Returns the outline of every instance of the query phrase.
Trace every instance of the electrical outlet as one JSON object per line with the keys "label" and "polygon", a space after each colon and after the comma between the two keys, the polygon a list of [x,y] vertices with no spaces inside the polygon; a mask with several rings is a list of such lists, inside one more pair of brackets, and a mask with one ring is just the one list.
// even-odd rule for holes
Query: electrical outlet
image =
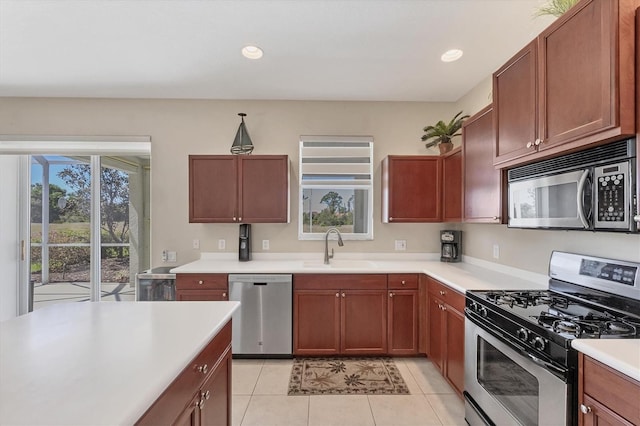
{"label": "electrical outlet", "polygon": [[406,245],[406,240],[395,240],[395,250],[398,251],[405,251],[407,246]]}
{"label": "electrical outlet", "polygon": [[168,251],[167,254],[167,260],[170,262],[176,262],[177,260],[177,253],[174,251]]}
{"label": "electrical outlet", "polygon": [[194,239],[193,242],[193,249],[199,249],[200,247],[200,240],[198,239]]}
{"label": "electrical outlet", "polygon": [[269,250],[270,248],[270,241],[268,240],[262,240],[262,249],[265,250]]}
{"label": "electrical outlet", "polygon": [[495,259],[499,259],[500,255],[500,251],[499,246],[498,244],[494,244],[493,247],[493,258]]}
{"label": "electrical outlet", "polygon": [[166,249],[162,251],[162,260],[163,262],[167,262],[168,258],[168,252]]}
{"label": "electrical outlet", "polygon": [[226,244],[226,240],[222,239],[219,239],[218,242],[218,249],[221,250],[225,250]]}

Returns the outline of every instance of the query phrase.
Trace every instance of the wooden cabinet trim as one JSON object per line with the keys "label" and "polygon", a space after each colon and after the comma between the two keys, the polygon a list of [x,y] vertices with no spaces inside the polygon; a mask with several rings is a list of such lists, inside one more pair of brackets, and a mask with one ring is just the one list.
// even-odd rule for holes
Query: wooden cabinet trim
{"label": "wooden cabinet trim", "polygon": [[350,289],[360,289],[364,290],[371,289],[387,289],[387,274],[295,274],[293,278],[294,290],[326,290],[331,289],[335,290]]}
{"label": "wooden cabinet trim", "polygon": [[458,222],[462,221],[462,202],[463,194],[462,165],[462,147],[458,147],[442,156],[442,194],[441,198],[442,202],[442,222]]}

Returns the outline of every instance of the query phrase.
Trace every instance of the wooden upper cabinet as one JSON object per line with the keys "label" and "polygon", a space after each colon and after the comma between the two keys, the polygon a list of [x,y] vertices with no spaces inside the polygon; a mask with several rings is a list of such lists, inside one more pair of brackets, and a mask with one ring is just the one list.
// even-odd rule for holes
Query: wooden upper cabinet
{"label": "wooden upper cabinet", "polygon": [[583,0],[565,16],[539,35],[539,54],[541,139],[540,152],[576,140],[573,147],[604,139],[608,139],[625,134],[631,136],[635,131],[634,75],[635,41],[634,17],[636,8],[640,6],[640,0]]}
{"label": "wooden upper cabinet", "polygon": [[535,149],[535,143],[538,138],[537,81],[537,40],[534,40],[519,52],[497,71],[493,74],[493,95],[495,136],[494,153],[494,164],[500,164],[507,161],[517,159],[529,154]]}
{"label": "wooden upper cabinet", "polygon": [[635,56],[637,40],[634,21],[636,8],[640,7],[640,0],[583,0],[554,22],[533,41],[495,73],[493,79],[495,141],[494,164],[504,168],[580,149],[590,144],[600,144],[636,135],[636,73]]}
{"label": "wooden upper cabinet", "polygon": [[493,145],[495,141],[493,123],[493,109],[491,105],[486,107],[465,121],[462,128],[463,138],[462,146],[463,184],[464,191],[463,198],[463,217],[465,222],[476,222],[501,223],[505,216],[503,212],[503,199],[505,194],[502,177],[502,171],[493,168]]}
{"label": "wooden upper cabinet", "polygon": [[382,163],[382,190],[383,194],[382,209],[382,223],[411,222],[441,222],[441,167],[442,159],[438,156],[387,156]]}
{"label": "wooden upper cabinet", "polygon": [[189,218],[190,222],[255,223],[287,223],[289,219],[289,165],[287,156],[189,156]]}
{"label": "wooden upper cabinet", "polygon": [[444,155],[442,159],[443,176],[442,199],[442,222],[460,222],[462,219],[462,152],[460,148],[456,149]]}

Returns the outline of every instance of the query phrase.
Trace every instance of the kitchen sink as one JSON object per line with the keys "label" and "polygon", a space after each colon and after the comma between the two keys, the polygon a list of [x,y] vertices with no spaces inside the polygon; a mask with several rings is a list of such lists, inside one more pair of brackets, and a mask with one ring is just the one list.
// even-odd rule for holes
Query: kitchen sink
{"label": "kitchen sink", "polygon": [[363,260],[331,260],[329,265],[325,264],[321,261],[307,261],[303,262],[303,267],[306,268],[333,269],[368,269],[376,267],[374,262]]}

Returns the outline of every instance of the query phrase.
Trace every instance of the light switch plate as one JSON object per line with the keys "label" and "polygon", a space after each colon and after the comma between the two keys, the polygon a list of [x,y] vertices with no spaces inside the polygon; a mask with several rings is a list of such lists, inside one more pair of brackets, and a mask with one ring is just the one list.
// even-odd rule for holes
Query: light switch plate
{"label": "light switch plate", "polygon": [[198,239],[194,239],[193,242],[193,249],[199,249],[200,247],[200,240]]}
{"label": "light switch plate", "polygon": [[262,240],[262,249],[265,250],[269,250],[270,248],[270,241],[268,240]]}
{"label": "light switch plate", "polygon": [[167,260],[170,262],[176,262],[177,258],[177,253],[174,251],[168,251],[167,254]]}
{"label": "light switch plate", "polygon": [[499,259],[500,253],[499,246],[498,244],[494,244],[493,247],[493,258],[495,259]]}
{"label": "light switch plate", "polygon": [[218,242],[218,249],[220,250],[224,250],[226,246],[226,240],[223,239],[219,239]]}

